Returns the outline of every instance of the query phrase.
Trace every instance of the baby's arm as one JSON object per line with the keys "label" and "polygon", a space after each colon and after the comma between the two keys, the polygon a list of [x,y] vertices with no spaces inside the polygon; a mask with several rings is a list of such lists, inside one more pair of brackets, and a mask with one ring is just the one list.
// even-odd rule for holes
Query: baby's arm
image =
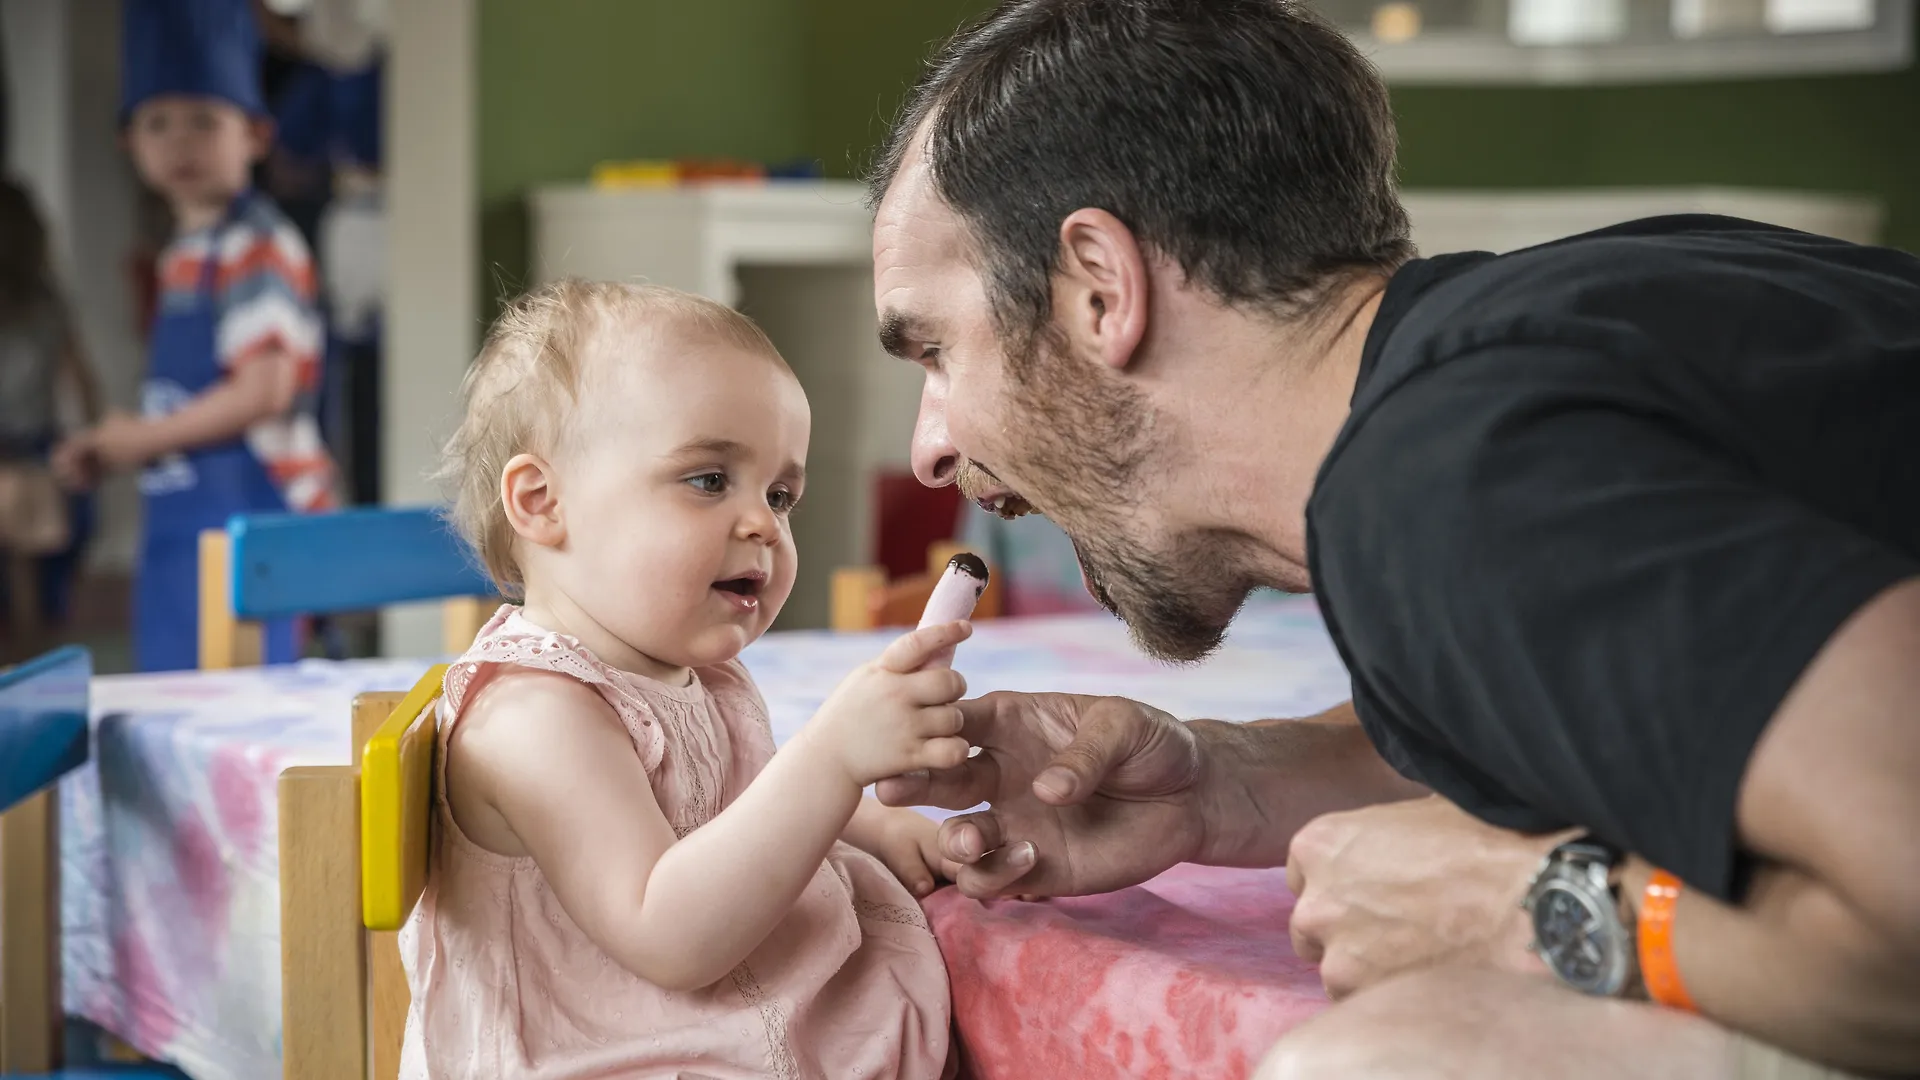
{"label": "baby's arm", "polygon": [[[922,655],[964,638],[964,627],[946,626],[912,634],[911,674],[870,666],[849,679],[803,732],[782,749],[730,807],[677,843],[622,725],[597,692],[564,676],[518,671],[482,691],[457,729],[449,765],[449,792],[457,809],[480,801],[543,872],[565,910],[593,941],[630,971],[670,990],[703,987],[723,977],[760,943],[798,899],[854,812],[865,784],[908,767],[949,767],[965,756],[956,709],[937,707],[958,697],[962,686],[953,672],[916,672]],[[899,729],[891,737],[874,735],[889,726]]]}

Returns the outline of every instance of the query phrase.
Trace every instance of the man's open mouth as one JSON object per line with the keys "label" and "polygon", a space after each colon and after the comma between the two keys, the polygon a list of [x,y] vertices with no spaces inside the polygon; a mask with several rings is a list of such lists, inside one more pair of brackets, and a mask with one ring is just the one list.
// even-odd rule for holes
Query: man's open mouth
{"label": "man's open mouth", "polygon": [[984,510],[1009,520],[1037,512],[1028,500],[1004,486],[1002,481],[988,468],[976,462],[968,461],[962,464],[957,480],[963,495]]}
{"label": "man's open mouth", "polygon": [[990,496],[983,496],[975,500],[982,509],[995,514],[1004,519],[1011,520],[1034,512],[1032,505],[1024,498],[1016,494],[1009,492]]}

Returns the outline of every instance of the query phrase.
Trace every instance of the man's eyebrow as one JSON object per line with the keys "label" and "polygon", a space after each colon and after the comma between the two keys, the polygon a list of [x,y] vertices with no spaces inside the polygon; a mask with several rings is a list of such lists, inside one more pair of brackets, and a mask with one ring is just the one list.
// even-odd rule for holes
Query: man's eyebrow
{"label": "man's eyebrow", "polygon": [[909,353],[908,342],[914,340],[925,340],[926,334],[923,323],[917,318],[895,311],[888,311],[881,319],[878,332],[880,346],[888,354],[901,359],[914,359]]}

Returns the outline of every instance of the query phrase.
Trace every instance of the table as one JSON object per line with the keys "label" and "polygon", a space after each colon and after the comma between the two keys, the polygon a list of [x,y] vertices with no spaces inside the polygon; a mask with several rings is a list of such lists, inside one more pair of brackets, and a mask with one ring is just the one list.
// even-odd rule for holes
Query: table
{"label": "table", "polygon": [[[279,1073],[279,955],[275,785],[282,768],[348,760],[348,703],[361,691],[411,686],[429,661],[367,660],[213,672],[103,677],[93,684],[94,760],[61,787],[65,1009],[102,1025],[147,1055],[176,1063],[198,1080],[256,1080]],[[1319,1006],[1317,979],[1286,950],[1287,892],[1276,873],[1179,868],[1154,883],[1108,896],[1035,904],[977,904],[947,890],[927,904],[955,975],[955,1010],[978,1077],[1146,1075],[1157,1060],[1177,1075],[1232,1076],[1280,1032]],[[1310,598],[1267,598],[1251,603],[1221,653],[1202,667],[1170,668],[1138,655],[1118,623],[1102,615],[982,623],[956,660],[975,694],[997,689],[1117,694],[1143,699],[1179,715],[1238,720],[1312,713],[1345,697],[1348,681]],[[875,655],[891,635],[770,634],[744,656],[768,701],[777,742],[795,733],[845,673]]]}

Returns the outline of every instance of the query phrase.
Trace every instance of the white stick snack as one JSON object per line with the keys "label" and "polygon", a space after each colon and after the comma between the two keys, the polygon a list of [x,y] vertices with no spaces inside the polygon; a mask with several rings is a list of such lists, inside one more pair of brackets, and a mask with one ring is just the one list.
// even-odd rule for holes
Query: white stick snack
{"label": "white stick snack", "polygon": [[[970,553],[961,553],[952,558],[933,589],[918,628],[965,620],[970,617],[989,580],[989,569],[979,557]],[[928,667],[951,665],[954,650],[948,649],[928,660]]]}

